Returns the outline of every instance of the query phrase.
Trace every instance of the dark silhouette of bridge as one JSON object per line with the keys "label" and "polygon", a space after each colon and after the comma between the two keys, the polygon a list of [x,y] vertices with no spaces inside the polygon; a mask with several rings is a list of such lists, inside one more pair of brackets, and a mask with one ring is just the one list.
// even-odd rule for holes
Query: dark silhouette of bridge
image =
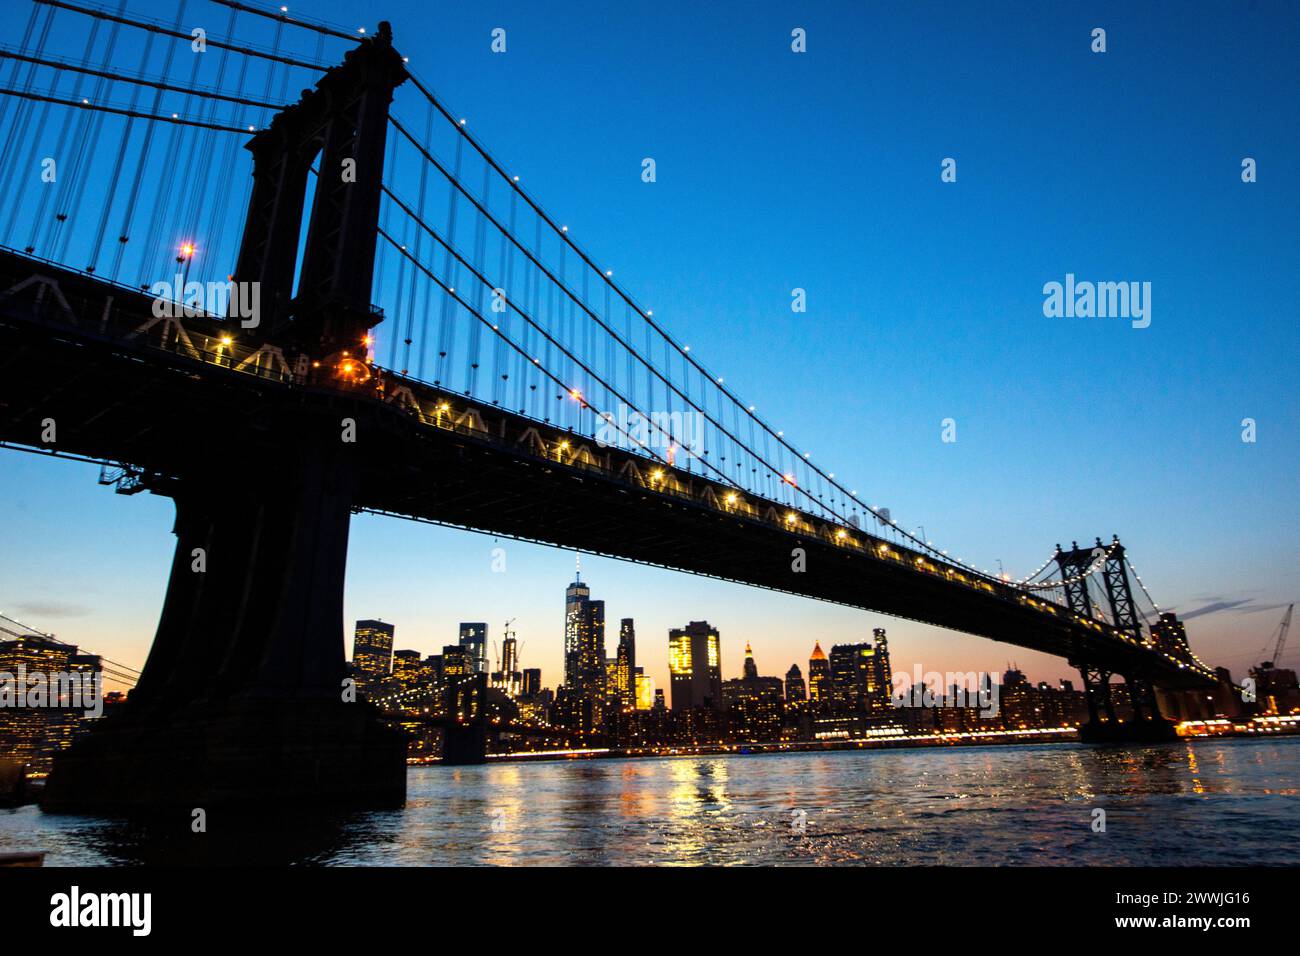
{"label": "dark silhouette of bridge", "polygon": [[[224,0],[232,12],[277,24],[272,51],[209,37],[211,47],[241,62],[268,62],[266,94],[292,69],[319,70],[315,85],[282,109],[239,90],[113,72],[108,58],[57,59],[40,44],[55,13],[148,33],[151,43],[190,43],[189,31],[67,3],[39,0],[22,50],[2,53],[14,66],[5,97],[15,125],[61,111],[76,118],[64,132],[98,144],[106,122],[121,123],[118,176],[92,204],[80,180],[100,174],[79,156],[51,195],[15,192],[18,208],[36,205],[27,243],[0,251],[0,442],[123,466],[129,488],[174,499],[176,552],[154,644],[130,702],[59,758],[47,789],[48,809],[140,809],[273,799],[302,803],[390,804],[404,799],[404,741],[373,710],[340,699],[344,674],[342,599],[350,516],[360,509],[578,549],[904,617],[1065,657],[1080,669],[1089,698],[1091,738],[1163,738],[1172,732],[1156,706],[1155,688],[1195,688],[1215,681],[1175,628],[1151,626],[1137,607],[1126,553],[1119,540],[1056,551],[1040,571],[1019,582],[978,570],[910,534],[810,461],[675,341],[534,202],[407,67],[386,23],[364,37]],[[173,233],[136,217],[160,153],[132,143],[163,128],[198,162],[206,144],[242,131],[253,163],[242,232],[223,310],[188,301],[188,274],[218,267],[192,246],[196,225],[222,216],[207,206],[238,202],[235,152],[214,173],[170,166],[157,189],[180,197]],[[147,101],[56,95],[34,85],[39,69],[130,84]],[[326,68],[279,51],[285,25],[353,44],[340,64]],[[395,91],[406,84],[423,98],[427,131],[447,127],[451,145],[440,150],[389,113]],[[1121,724],[1108,698],[1113,674],[1129,682],[1136,717]],[[30,178],[22,139],[6,147],[5,179]],[[434,225],[429,178],[446,187],[447,225]],[[263,109],[270,121],[250,126],[220,117],[222,110]],[[77,267],[70,237],[81,227],[97,236]],[[201,104],[196,115],[167,114],[163,94]],[[402,170],[417,170],[419,200],[402,198]],[[182,273],[171,294],[139,280]],[[378,360],[376,337],[391,325],[388,368]],[[371,304],[377,288],[392,298],[392,315]],[[206,175],[221,202],[193,184]],[[471,158],[484,185],[469,185]],[[394,161],[399,141],[412,161]]]}

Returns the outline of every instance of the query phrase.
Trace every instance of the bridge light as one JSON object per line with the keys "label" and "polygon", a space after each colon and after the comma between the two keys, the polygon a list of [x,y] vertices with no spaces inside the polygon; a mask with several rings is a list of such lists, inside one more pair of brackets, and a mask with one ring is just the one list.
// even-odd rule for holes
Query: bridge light
{"label": "bridge light", "polygon": [[191,243],[186,242],[180,248],[180,252],[183,258],[192,258],[195,252],[195,246]]}
{"label": "bridge light", "polygon": [[792,486],[797,487],[797,482],[794,475],[788,473],[784,475],[782,480]]}
{"label": "bridge light", "polygon": [[655,469],[652,473],[651,477],[653,481],[661,481],[664,477],[664,473],[662,469]]}
{"label": "bridge light", "polygon": [[229,336],[223,336],[221,339],[221,344],[224,346],[230,346],[234,340]]}
{"label": "bridge light", "polygon": [[842,540],[847,536],[847,532],[843,529],[838,529],[836,533],[836,538]]}
{"label": "bridge light", "polygon": [[358,28],[360,34],[365,34],[367,30],[363,27],[359,27],[361,28]]}
{"label": "bridge light", "polygon": [[733,505],[737,502],[738,498],[737,494],[733,492],[726,494],[725,500],[728,505]]}
{"label": "bridge light", "polygon": [[606,270],[605,275],[607,277],[611,277],[613,273],[612,274],[612,270]]}
{"label": "bridge light", "polygon": [[793,512],[788,512],[785,517],[786,524],[791,524],[795,522],[797,515]]}
{"label": "bridge light", "polygon": [[578,389],[574,388],[570,390],[570,397],[577,401],[581,402],[582,397],[582,392]]}
{"label": "bridge light", "polygon": [[567,233],[568,229],[568,225],[563,225],[561,228],[561,232]]}

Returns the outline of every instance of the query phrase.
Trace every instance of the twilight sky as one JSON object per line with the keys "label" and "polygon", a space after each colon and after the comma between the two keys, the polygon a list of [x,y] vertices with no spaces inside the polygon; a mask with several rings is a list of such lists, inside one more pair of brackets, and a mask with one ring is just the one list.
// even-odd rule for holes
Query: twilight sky
{"label": "twilight sky", "polygon": [[[1189,640],[1202,659],[1240,672],[1259,655],[1297,586],[1298,300],[1300,9],[1287,2],[1109,4],[967,3],[442,3],[384,0],[365,14],[389,19],[414,72],[465,115],[493,153],[523,171],[530,191],[680,339],[829,470],[955,555],[1020,576],[1041,564],[1055,544],[1119,533],[1157,601],[1189,616]],[[170,501],[143,495],[125,499],[95,485],[96,468],[0,450],[0,611],[136,667],[153,637],[172,545]],[[541,666],[548,686],[560,675],[563,592],[575,565],[572,553],[374,516],[354,518],[345,614],[395,621],[398,645],[430,653],[455,640],[457,621],[487,620],[493,642],[515,617],[524,666]],[[611,654],[620,617],[636,618],[640,656],[658,686],[667,686],[667,629],[704,618],[722,631],[724,677],[738,676],[745,641],[752,642],[761,673],[780,674],[812,650],[888,627],[897,669],[1000,670],[1014,660],[1035,680],[1070,676],[1066,662],[966,635],[676,573],[584,556],[583,577],[607,604]],[[1135,330],[1126,319],[1044,317],[1043,283],[1078,279],[1151,282],[1151,326]],[[331,0],[292,9],[351,27],[356,6]],[[194,21],[221,33],[228,11],[193,2]],[[174,16],[173,3],[135,3],[133,11]],[[808,312],[791,313],[790,289],[807,289]],[[1107,29],[1107,53],[1089,52],[1093,27]],[[490,52],[492,28],[507,29],[507,53]],[[807,53],[791,53],[790,31],[807,30]],[[943,158],[957,159],[957,182],[940,182]],[[1242,183],[1242,158],[1257,160],[1258,182]],[[492,573],[491,550],[506,547],[507,572]],[[641,182],[642,158],[656,159],[657,183]],[[957,442],[940,441],[944,418],[956,420]],[[1257,442],[1242,442],[1242,419],[1256,420]]]}

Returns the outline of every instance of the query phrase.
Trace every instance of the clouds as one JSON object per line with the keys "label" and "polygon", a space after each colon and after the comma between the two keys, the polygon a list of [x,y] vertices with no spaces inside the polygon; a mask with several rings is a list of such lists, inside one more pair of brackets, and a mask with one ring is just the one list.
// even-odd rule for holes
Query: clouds
{"label": "clouds", "polygon": [[[1178,611],[1179,618],[1184,622],[1199,617],[1224,611],[1234,610],[1240,613],[1253,613],[1284,608],[1286,604],[1253,604],[1254,598],[1250,598],[1231,600],[1223,597],[1201,598],[1209,603],[1185,612]],[[1177,610],[1175,607],[1169,610]]]}
{"label": "clouds", "polygon": [[42,622],[47,619],[60,619],[83,618],[92,614],[92,609],[85,606],[55,600],[47,602],[35,601],[18,603],[10,606],[33,627],[42,626]]}

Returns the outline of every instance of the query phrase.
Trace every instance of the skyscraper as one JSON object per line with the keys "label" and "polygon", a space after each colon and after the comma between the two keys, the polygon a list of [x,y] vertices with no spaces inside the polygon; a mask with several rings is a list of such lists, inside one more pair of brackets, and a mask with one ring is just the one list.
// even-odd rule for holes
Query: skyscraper
{"label": "skyscraper", "polygon": [[722,713],[725,706],[722,693],[719,632],[706,622],[690,622],[684,629],[671,629],[669,653],[672,705],[674,711],[705,708]]}
{"label": "skyscraper", "polygon": [[519,668],[518,641],[513,631],[507,629],[504,633],[501,646],[501,656],[499,662],[499,669],[491,675],[491,684],[512,698],[519,696],[522,678]]}
{"label": "skyscraper", "polygon": [[829,657],[831,676],[831,698],[838,709],[845,712],[859,713],[867,710],[875,690],[874,648],[866,642],[833,646]]}
{"label": "skyscraper", "polygon": [[788,671],[785,680],[786,701],[793,704],[807,700],[807,691],[803,676],[796,662]]}
{"label": "skyscraper", "polygon": [[885,628],[879,627],[873,629],[873,637],[875,642],[878,694],[884,696],[878,700],[882,709],[892,707],[890,701],[893,687],[892,682],[892,667],[889,654]]}
{"label": "skyscraper", "polygon": [[591,732],[600,727],[607,691],[604,629],[605,621],[604,601],[590,599],[590,588],[580,580],[580,571],[566,590],[565,609],[565,630],[564,683],[568,722],[585,732]]}
{"label": "skyscraper", "polygon": [[750,645],[746,644],[743,677],[723,682],[723,693],[727,707],[730,732],[734,738],[751,741],[768,741],[780,738],[784,707],[782,680],[774,677],[760,677]]}
{"label": "skyscraper", "polygon": [[817,641],[809,661],[808,684],[808,694],[810,700],[819,703],[828,703],[831,696],[831,674],[828,659]]}
{"label": "skyscraper", "polygon": [[653,678],[644,674],[642,668],[638,667],[635,677],[636,697],[636,708],[640,711],[649,710],[653,705],[656,692]]}
{"label": "skyscraper", "polygon": [[372,681],[381,680],[390,676],[395,629],[395,625],[376,620],[358,620],[354,631],[353,666],[358,682],[363,684]]}
{"label": "skyscraper", "polygon": [[487,647],[487,624],[482,622],[460,623],[459,634],[459,645],[466,651],[472,672],[486,674],[488,670]]}
{"label": "skyscraper", "polygon": [[874,644],[860,643],[833,646],[830,658],[832,696],[837,707],[842,711],[862,714],[877,713],[891,709],[892,673],[885,630],[881,627],[873,630]]}
{"label": "skyscraper", "polygon": [[621,620],[619,642],[616,654],[615,677],[615,691],[619,700],[620,709],[625,713],[630,713],[637,708],[635,632],[633,618],[625,618]]}

